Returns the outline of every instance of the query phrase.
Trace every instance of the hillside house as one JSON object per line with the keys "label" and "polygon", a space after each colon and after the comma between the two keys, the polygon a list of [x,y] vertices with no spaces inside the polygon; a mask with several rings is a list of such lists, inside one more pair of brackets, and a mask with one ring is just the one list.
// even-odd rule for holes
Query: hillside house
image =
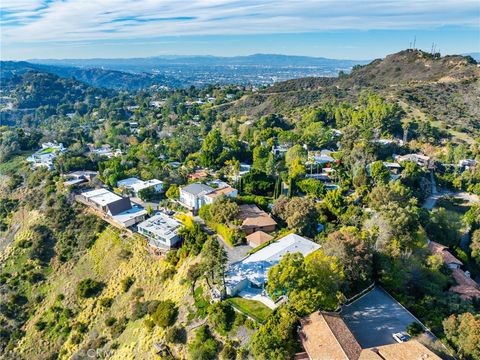
{"label": "hillside house", "polygon": [[238,217],[242,222],[241,229],[248,235],[258,231],[271,232],[275,230],[277,223],[270,215],[253,204],[243,204],[239,206],[239,213]]}
{"label": "hillside house", "polygon": [[34,168],[39,167],[45,167],[50,170],[53,170],[54,166],[53,165],[54,159],[58,157],[61,154],[66,151],[62,143],[57,144],[52,142],[41,143],[41,149],[25,159],[30,163],[31,163]]}
{"label": "hillside house", "polygon": [[231,264],[225,275],[225,282],[227,295],[232,296],[239,294],[244,291],[248,293],[250,287],[254,293],[256,289],[263,289],[267,281],[268,271],[270,268],[279,263],[285,254],[298,252],[305,256],[320,248],[320,245],[313,242],[296,234],[290,234],[272,243],[238,262]]}
{"label": "hillside house", "polygon": [[440,254],[442,257],[445,264],[451,269],[460,269],[460,267],[464,264],[449,252],[447,247],[436,242],[429,240],[428,243],[428,247],[431,253],[434,254]]}
{"label": "hillside house", "polygon": [[393,157],[395,161],[401,164],[403,162],[414,162],[418,165],[424,167],[430,167],[432,164],[431,158],[427,156],[420,154],[408,154],[404,155],[394,155]]}
{"label": "hillside house", "polygon": [[191,210],[195,212],[199,210],[203,205],[213,203],[217,198],[222,197],[235,197],[239,194],[237,190],[229,186],[225,183],[221,186],[217,188],[212,187],[201,183],[194,183],[181,188],[180,189],[179,200],[182,205]]}
{"label": "hillside house", "polygon": [[441,360],[438,356],[416,340],[411,340],[401,343],[392,343],[368,348],[362,347],[343,319],[340,314],[317,311],[301,319],[301,326],[299,333],[305,352],[297,355],[306,355],[301,358],[304,359],[317,360],[321,359],[344,360],[379,360],[420,359]]}
{"label": "hillside house", "polygon": [[444,262],[452,271],[452,276],[457,284],[451,287],[450,291],[457,293],[461,298],[465,299],[480,298],[480,286],[470,276],[470,272],[464,272],[460,267],[464,264],[449,252],[447,247],[435,242],[428,240],[428,248],[432,254],[440,254],[442,257]]}
{"label": "hillside house", "polygon": [[128,228],[144,220],[147,214],[146,210],[139,206],[131,203],[130,198],[126,197],[122,197],[104,188],[83,192],[75,198],[80,202],[103,214],[110,222],[121,228]]}
{"label": "hillside house", "polygon": [[64,180],[63,184],[67,187],[76,185],[92,181],[98,174],[98,172],[94,171],[74,171],[76,172],[71,172],[67,174],[63,175]]}
{"label": "hillside house", "polygon": [[[383,163],[383,167],[387,169],[389,171],[390,175],[390,180],[396,180],[401,177],[400,176],[401,171],[402,167],[401,165],[395,162],[388,162],[384,161]],[[371,176],[370,169],[373,163],[371,163],[366,166],[366,170],[367,174],[369,177]]]}
{"label": "hillside house", "polygon": [[257,247],[266,243],[273,239],[274,237],[262,231],[256,231],[246,237],[247,243],[253,248]]}
{"label": "hillside house", "polygon": [[163,213],[159,213],[154,216],[138,224],[137,227],[139,233],[147,238],[150,246],[161,249],[169,249],[179,243],[181,239],[178,232],[181,226],[181,222]]}
{"label": "hillside house", "polygon": [[129,178],[117,182],[117,187],[125,190],[129,194],[136,197],[139,197],[139,191],[149,188],[153,188],[154,191],[158,193],[162,191],[163,187],[163,182],[159,180],[155,179],[144,181],[137,178]]}

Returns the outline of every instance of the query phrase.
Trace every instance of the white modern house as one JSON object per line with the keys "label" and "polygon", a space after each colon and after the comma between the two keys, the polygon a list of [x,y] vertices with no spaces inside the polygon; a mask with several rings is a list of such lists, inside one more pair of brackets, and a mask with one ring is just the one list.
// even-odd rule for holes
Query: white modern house
{"label": "white modern house", "polygon": [[101,188],[81,193],[78,197],[77,200],[104,214],[108,218],[119,227],[126,228],[130,227],[144,220],[147,213],[143,207],[131,203],[130,198],[126,197],[122,197],[106,189]]}
{"label": "white modern house", "polygon": [[305,256],[319,249],[320,245],[296,234],[289,234],[241,260],[241,261],[231,264],[225,275],[225,283],[227,295],[232,296],[238,295],[243,296],[243,293],[257,292],[263,289],[267,281],[268,273],[269,269],[280,262],[280,261],[287,253],[300,253]]}
{"label": "white modern house", "polygon": [[46,167],[50,170],[54,169],[53,168],[53,163],[54,159],[66,150],[63,146],[63,143],[58,143],[49,142],[45,143],[42,143],[40,150],[30,156],[26,160],[31,163],[33,167]]}
{"label": "white modern house", "polygon": [[139,233],[147,238],[150,245],[157,248],[170,248],[176,245],[181,240],[178,231],[182,224],[178,220],[162,213],[160,213],[138,224],[137,228]]}
{"label": "white modern house", "polygon": [[88,146],[89,148],[89,152],[87,153],[97,156],[103,156],[109,158],[111,158],[115,156],[120,156],[122,151],[118,149],[114,150],[113,150],[110,145],[106,144],[100,145],[102,146],[97,147],[93,144],[89,144]]}
{"label": "white modern house", "polygon": [[180,187],[179,199],[180,203],[187,208],[193,211],[197,211],[205,204],[210,204],[214,202],[216,198],[221,196],[228,197],[235,197],[239,194],[237,190],[227,185],[216,189],[204,184],[200,183],[194,183],[181,188]]}
{"label": "white modern house", "polygon": [[179,199],[180,203],[186,207],[191,210],[196,211],[205,203],[204,195],[208,194],[214,190],[213,188],[207,185],[199,183],[194,183],[181,188],[180,187],[179,195]]}
{"label": "white modern house", "polygon": [[133,196],[138,197],[141,190],[149,188],[153,188],[157,192],[161,192],[163,188],[163,182],[159,180],[155,179],[144,181],[137,178],[129,178],[117,182],[117,187],[127,190],[127,192]]}

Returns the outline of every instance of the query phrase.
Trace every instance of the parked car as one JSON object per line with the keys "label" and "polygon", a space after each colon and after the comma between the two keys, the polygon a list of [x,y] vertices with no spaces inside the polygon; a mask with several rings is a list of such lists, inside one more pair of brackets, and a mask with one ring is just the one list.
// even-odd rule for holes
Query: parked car
{"label": "parked car", "polygon": [[410,336],[406,333],[404,332],[400,332],[398,333],[393,333],[392,335],[395,340],[399,343],[402,343],[407,341],[410,340]]}

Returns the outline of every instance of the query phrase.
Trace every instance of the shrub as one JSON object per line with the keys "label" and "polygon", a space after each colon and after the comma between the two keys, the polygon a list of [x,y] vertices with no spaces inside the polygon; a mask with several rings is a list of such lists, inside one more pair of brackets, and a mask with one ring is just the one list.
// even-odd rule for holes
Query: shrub
{"label": "shrub", "polygon": [[136,301],[132,306],[132,320],[137,320],[145,316],[147,312],[147,303],[143,302]]}
{"label": "shrub", "polygon": [[155,327],[155,323],[150,319],[145,319],[144,322],[145,327],[149,330],[151,330]]}
{"label": "shrub", "polygon": [[172,277],[176,274],[176,270],[174,266],[167,266],[164,270],[160,275],[160,280],[163,282],[169,279],[174,278]]}
{"label": "shrub", "polygon": [[189,344],[189,350],[190,358],[195,359],[212,359],[216,358],[217,353],[219,344],[211,334],[207,325],[202,325],[204,326],[199,327],[195,334],[195,338],[193,342]]}
{"label": "shrub", "polygon": [[415,337],[423,333],[424,331],[423,327],[417,322],[413,322],[409,325],[408,325],[406,329],[408,334],[412,337]]}
{"label": "shrub", "polygon": [[175,326],[168,329],[165,334],[165,340],[170,343],[181,344],[185,344],[187,340],[187,333],[185,328],[183,327]]}
{"label": "shrub", "polygon": [[125,329],[128,323],[128,319],[125,317],[121,317],[123,318],[120,318],[110,327],[112,338],[115,338],[121,335]]}
{"label": "shrub", "polygon": [[160,301],[155,311],[152,316],[152,320],[156,323],[155,324],[161,327],[167,327],[173,325],[176,320],[178,313],[178,309],[173,301],[169,300]]}
{"label": "shrub", "polygon": [[231,340],[227,340],[224,345],[222,350],[219,355],[220,359],[223,360],[229,360],[236,359],[237,357],[237,352],[236,350],[237,344],[233,343]]}
{"label": "shrub", "polygon": [[144,292],[143,288],[135,288],[132,293],[133,296],[137,298],[140,298],[144,296]]}
{"label": "shrub", "polygon": [[122,280],[121,281],[121,288],[124,293],[128,291],[135,281],[135,278],[131,276],[129,276]]}
{"label": "shrub", "polygon": [[79,283],[76,290],[77,296],[84,298],[88,298],[96,296],[100,293],[103,287],[102,283],[89,278],[88,278],[79,282]]}
{"label": "shrub", "polygon": [[46,328],[47,324],[45,321],[39,321],[35,323],[35,327],[38,331],[42,331]]}
{"label": "shrub", "polygon": [[109,327],[115,324],[117,320],[116,319],[115,317],[110,317],[105,320],[105,325]]}
{"label": "shrub", "polygon": [[101,306],[105,308],[109,308],[111,307],[113,303],[113,299],[109,297],[105,297],[105,298],[100,299],[99,303],[100,305]]}
{"label": "shrub", "polygon": [[235,313],[232,308],[228,303],[224,302],[218,302],[208,307],[208,318],[209,324],[221,334],[226,334],[231,328],[235,317]]}
{"label": "shrub", "polygon": [[131,251],[124,249],[123,249],[119,252],[118,257],[123,260],[127,260],[131,258],[133,255]]}

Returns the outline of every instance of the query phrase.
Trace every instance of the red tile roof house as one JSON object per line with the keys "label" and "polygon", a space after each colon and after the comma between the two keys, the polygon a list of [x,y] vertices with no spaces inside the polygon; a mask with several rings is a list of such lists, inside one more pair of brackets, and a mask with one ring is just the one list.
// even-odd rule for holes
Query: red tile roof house
{"label": "red tile roof house", "polygon": [[420,359],[441,360],[438,356],[414,339],[401,343],[388,344],[372,348],[363,348],[352,333],[347,325],[339,314],[326,312],[317,311],[301,319],[301,326],[299,333],[305,352],[298,354],[298,358],[314,360],[415,360]]}
{"label": "red tile roof house", "polygon": [[242,222],[241,229],[248,235],[258,231],[262,231],[266,233],[275,231],[277,223],[271,216],[259,208],[255,205],[251,204],[243,204],[239,206],[239,213],[238,217]]}
{"label": "red tile roof house", "polygon": [[249,245],[254,248],[261,245],[266,243],[274,238],[274,237],[262,231],[257,231],[247,236],[246,239]]}
{"label": "red tile roof house", "polygon": [[449,252],[447,247],[436,242],[429,240],[428,245],[429,250],[433,255],[438,254],[442,255],[445,264],[451,269],[458,269],[464,264]]}
{"label": "red tile roof house", "polygon": [[452,275],[458,285],[451,286],[450,291],[457,293],[461,298],[465,299],[480,298],[480,286],[466,273],[460,268],[464,264],[449,252],[447,247],[438,243],[429,240],[428,245],[429,250],[433,254],[438,254],[442,255],[444,262],[452,271]]}

